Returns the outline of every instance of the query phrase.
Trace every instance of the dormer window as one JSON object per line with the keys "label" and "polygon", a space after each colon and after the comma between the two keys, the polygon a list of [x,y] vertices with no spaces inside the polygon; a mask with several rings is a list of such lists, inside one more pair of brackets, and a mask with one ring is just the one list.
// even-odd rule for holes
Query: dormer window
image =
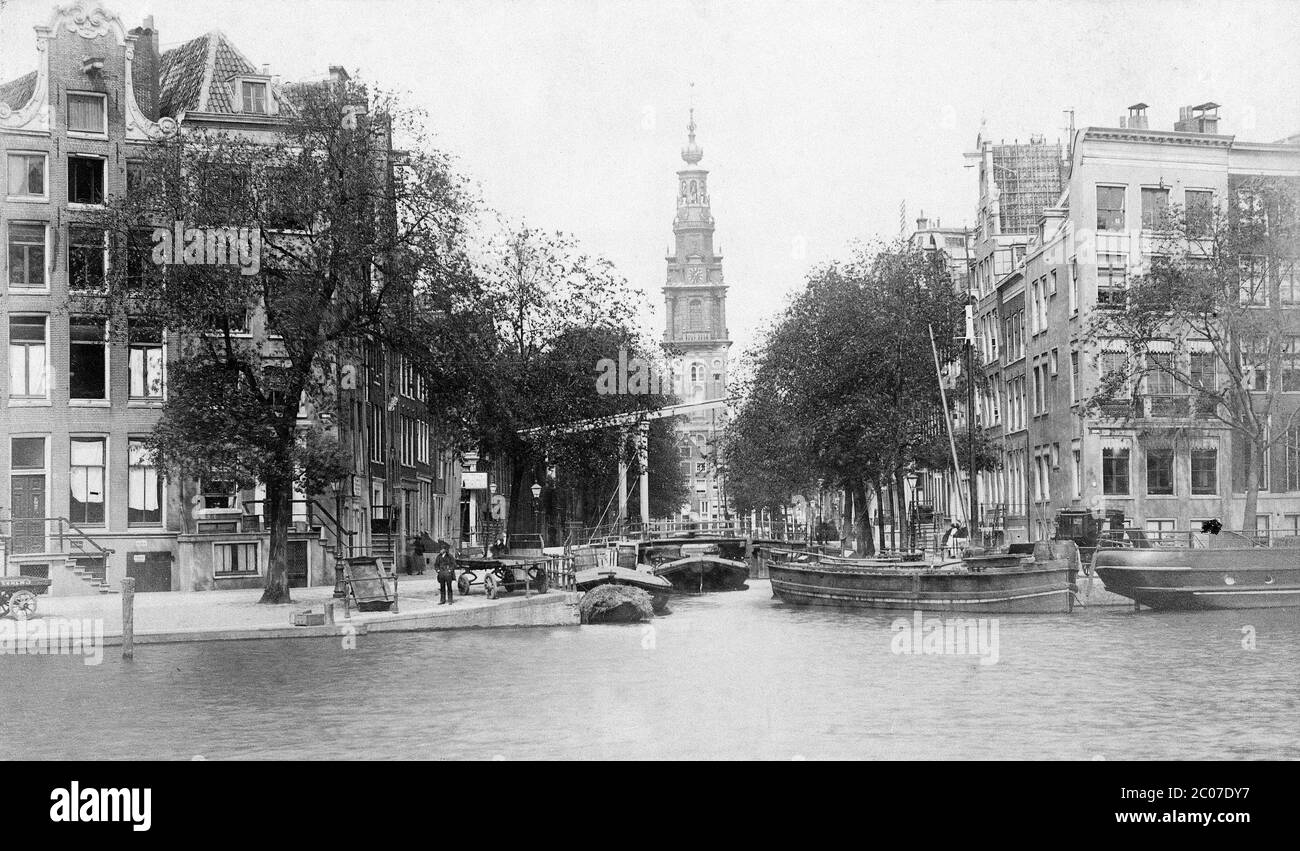
{"label": "dormer window", "polygon": [[267,86],[266,82],[241,81],[241,112],[248,114],[267,114]]}

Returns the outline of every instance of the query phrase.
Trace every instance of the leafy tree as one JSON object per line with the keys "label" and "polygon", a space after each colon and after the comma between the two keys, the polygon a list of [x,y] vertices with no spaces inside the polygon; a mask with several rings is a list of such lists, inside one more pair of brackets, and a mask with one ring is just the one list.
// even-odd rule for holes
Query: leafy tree
{"label": "leafy tree", "polygon": [[1300,390],[1300,369],[1286,357],[1295,350],[1293,311],[1283,309],[1300,301],[1296,269],[1300,248],[1297,218],[1300,183],[1293,179],[1252,177],[1233,180],[1226,204],[1219,208],[1172,209],[1167,229],[1146,271],[1130,280],[1123,299],[1095,310],[1086,332],[1100,373],[1097,386],[1084,402],[1090,411],[1122,421],[1156,420],[1181,425],[1184,432],[1214,426],[1235,438],[1234,466],[1242,465],[1230,486],[1240,481],[1245,491],[1241,529],[1249,534],[1255,529],[1262,460],[1295,427],[1300,410],[1285,403],[1284,392]]}
{"label": "leafy tree", "polygon": [[[731,488],[756,504],[775,499],[768,487],[808,493],[810,481],[843,489],[855,511],[859,552],[874,552],[867,510],[869,493],[882,505],[897,491],[901,503],[903,475],[919,466],[942,466],[943,407],[929,349],[929,330],[932,326],[944,362],[951,362],[957,353],[951,341],[962,320],[964,301],[954,289],[942,260],[900,243],[871,249],[858,247],[849,261],[832,263],[814,272],[770,332],[758,360],[754,384],[738,418],[741,427],[733,447]],[[745,433],[755,435],[755,444],[741,445]]]}
{"label": "leafy tree", "polygon": [[[544,481],[548,468],[556,469],[555,487],[569,497],[563,503],[550,498],[544,508],[550,521],[558,513],[571,522],[588,522],[598,518],[616,482],[620,456],[636,475],[641,471],[633,442],[620,440],[620,427],[574,428],[574,424],[607,421],[624,414],[648,413],[673,402],[671,395],[601,393],[597,383],[599,362],[606,359],[654,358],[654,350],[637,330],[633,310],[643,294],[631,288],[607,260],[587,254],[570,235],[514,225],[485,247],[480,274],[485,283],[488,311],[495,324],[496,345],[491,359],[491,391],[483,400],[481,449],[509,461],[511,517],[531,517],[531,484]],[[678,479],[674,453],[663,452],[664,425],[652,428],[650,464],[658,468],[650,479],[660,505],[674,497],[674,487],[663,483]],[[623,426],[635,431],[636,422]]]}
{"label": "leafy tree", "polygon": [[[260,134],[188,131],[149,149],[125,198],[112,199],[101,219],[113,234],[117,261],[112,264],[106,309],[134,327],[146,322],[166,328],[178,341],[167,367],[168,389],[158,425],[148,439],[157,463],[186,475],[265,483],[270,547],[263,603],[287,602],[286,544],[295,482],[308,494],[319,493],[357,463],[338,442],[338,404],[367,345],[404,356],[438,392],[435,413],[449,436],[473,430],[483,366],[491,349],[492,327],[482,321],[476,281],[463,244],[471,206],[463,181],[427,139],[422,116],[389,97],[350,81],[293,89],[274,132]],[[238,256],[221,252],[222,238],[232,236]],[[166,232],[179,230],[181,241],[164,247]],[[402,139],[407,151],[394,150],[394,139]]]}

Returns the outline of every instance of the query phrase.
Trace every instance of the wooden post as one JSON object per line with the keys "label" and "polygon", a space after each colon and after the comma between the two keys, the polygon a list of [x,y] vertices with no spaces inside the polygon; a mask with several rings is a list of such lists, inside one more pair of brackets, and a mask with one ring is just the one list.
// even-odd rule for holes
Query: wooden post
{"label": "wooden post", "polygon": [[324,611],[325,623],[332,626],[335,622],[334,611],[334,600],[327,600],[324,604]]}
{"label": "wooden post", "polygon": [[122,580],[122,660],[127,661],[133,660],[133,633],[134,629],[133,616],[133,607],[136,578],[128,577]]}

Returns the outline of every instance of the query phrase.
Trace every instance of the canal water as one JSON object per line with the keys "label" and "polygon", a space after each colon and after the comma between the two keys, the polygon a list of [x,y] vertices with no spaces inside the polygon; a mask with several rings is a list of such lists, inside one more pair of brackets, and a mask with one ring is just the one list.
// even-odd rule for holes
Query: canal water
{"label": "canal water", "polygon": [[1132,612],[1127,606],[1077,610],[1071,615],[998,617],[995,662],[990,654],[991,624],[986,624],[984,654],[896,652],[912,634],[911,616],[800,609],[772,600],[767,582],[755,581],[747,591],[677,599],[672,614],[645,625],[512,629],[358,636],[355,650],[332,638],[138,646],[134,663],[122,664],[111,647],[98,667],[75,657],[0,656],[0,758],[170,759],[383,757],[399,759],[676,758],[1197,759],[1300,758],[1300,612],[1276,610],[1187,613]]}

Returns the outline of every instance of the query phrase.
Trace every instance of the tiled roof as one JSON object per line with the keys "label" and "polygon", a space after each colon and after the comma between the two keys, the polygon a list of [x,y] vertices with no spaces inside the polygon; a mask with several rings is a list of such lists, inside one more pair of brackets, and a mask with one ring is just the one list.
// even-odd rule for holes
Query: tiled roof
{"label": "tiled roof", "polygon": [[20,109],[30,100],[34,91],[37,75],[36,70],[25,75],[0,85],[0,102],[4,102],[13,109]]}
{"label": "tiled roof", "polygon": [[[231,87],[231,79],[242,74],[259,75],[259,70],[247,60],[222,32],[214,30],[163,53],[160,62],[160,114],[174,117],[183,111],[193,111],[231,114],[237,111],[236,96]],[[279,97],[280,113],[287,114],[294,112],[289,98]]]}
{"label": "tiled roof", "polygon": [[162,53],[160,60],[159,110],[161,115],[174,117],[183,111],[197,108],[206,69],[208,53],[208,35],[204,35]]}

